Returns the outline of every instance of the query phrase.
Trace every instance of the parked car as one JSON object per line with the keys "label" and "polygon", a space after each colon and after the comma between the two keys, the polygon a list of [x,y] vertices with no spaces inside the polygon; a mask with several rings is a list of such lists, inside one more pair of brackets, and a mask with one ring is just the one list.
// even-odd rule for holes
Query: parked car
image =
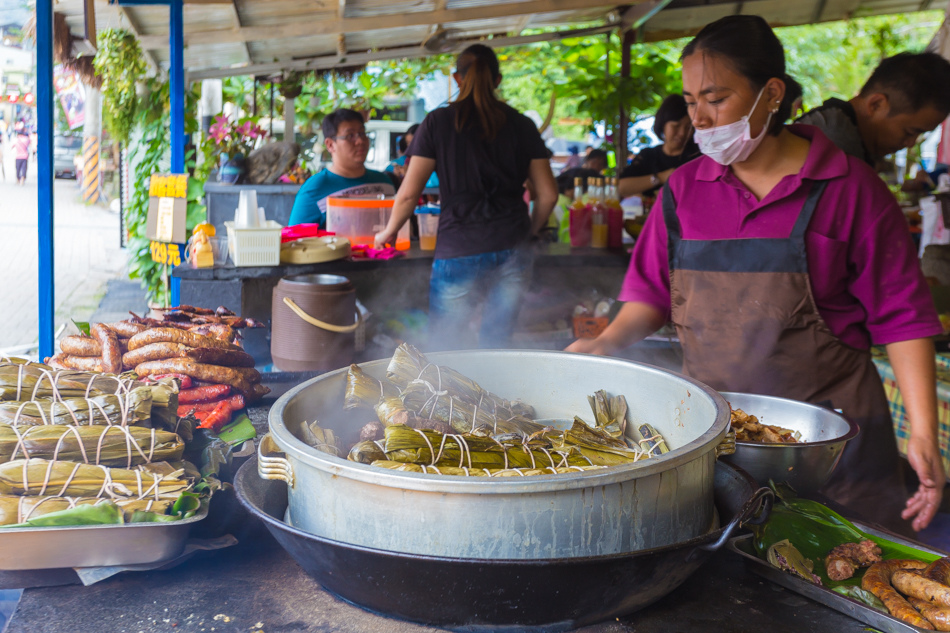
{"label": "parked car", "polygon": [[77,153],[81,151],[83,140],[81,136],[65,135],[55,135],[53,146],[54,172],[54,177],[62,177],[77,178],[76,169],[74,163],[74,158]]}

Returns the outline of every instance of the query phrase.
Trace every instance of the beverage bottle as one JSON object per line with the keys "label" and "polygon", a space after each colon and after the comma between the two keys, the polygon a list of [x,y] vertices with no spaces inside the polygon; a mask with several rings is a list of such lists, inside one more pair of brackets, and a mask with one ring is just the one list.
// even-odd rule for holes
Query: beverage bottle
{"label": "beverage bottle", "polygon": [[592,209],[592,221],[591,246],[594,248],[607,248],[608,243],[607,209],[604,203],[604,192],[603,179],[597,178],[595,182],[594,192],[592,195],[591,205]]}
{"label": "beverage bottle", "polygon": [[607,209],[608,241],[608,247],[612,249],[618,249],[623,247],[623,210],[620,203],[618,191],[618,178],[610,178],[608,188],[605,198],[605,205]]}
{"label": "beverage bottle", "polygon": [[574,200],[569,211],[569,229],[571,246],[576,248],[583,247],[589,247],[591,239],[591,213],[589,207],[585,204],[584,195],[583,178],[574,178]]}

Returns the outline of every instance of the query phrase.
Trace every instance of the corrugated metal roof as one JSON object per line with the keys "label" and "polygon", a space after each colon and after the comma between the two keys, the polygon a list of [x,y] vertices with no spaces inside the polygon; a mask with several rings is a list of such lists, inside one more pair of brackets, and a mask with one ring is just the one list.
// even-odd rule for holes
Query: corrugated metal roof
{"label": "corrugated metal roof", "polygon": [[[421,45],[440,28],[455,29],[451,38],[461,47],[472,41],[491,37],[498,46],[523,42],[525,29],[549,28],[570,29],[577,25],[619,29],[660,8],[643,26],[644,39],[651,41],[687,36],[720,17],[737,13],[761,15],[776,27],[844,19],[851,17],[917,11],[939,6],[936,0],[650,0],[618,5],[599,0],[184,0],[185,64],[191,78],[243,74],[267,74],[283,68],[322,68],[363,63],[376,59],[426,55]],[[168,61],[168,8],[163,6],[118,6],[103,0],[95,0],[97,28],[122,27],[134,30],[154,65]],[[60,0],[54,10],[65,14],[74,32],[81,32],[83,0]],[[558,38],[556,34],[532,35],[529,41]]]}

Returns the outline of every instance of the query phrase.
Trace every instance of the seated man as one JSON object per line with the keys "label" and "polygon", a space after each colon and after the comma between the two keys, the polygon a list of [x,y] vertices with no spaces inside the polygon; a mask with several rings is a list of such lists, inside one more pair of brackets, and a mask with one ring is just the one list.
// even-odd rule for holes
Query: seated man
{"label": "seated man", "polygon": [[848,101],[833,98],[799,118],[796,122],[816,126],[836,145],[845,152],[863,160],[873,167],[880,158],[916,144],[919,136],[936,128],[950,114],[950,62],[933,53],[915,53],[904,52],[883,60],[870,77],[857,96]]}
{"label": "seated man", "polygon": [[337,109],[323,119],[322,126],[326,147],[332,158],[332,164],[310,177],[301,187],[296,196],[288,225],[314,223],[326,228],[327,198],[332,195],[372,196],[379,195],[395,195],[395,189],[390,179],[386,174],[364,168],[364,164],[369,148],[369,140],[366,134],[362,115],[350,109]]}
{"label": "seated man", "polygon": [[587,184],[587,178],[592,177],[600,177],[603,171],[607,166],[607,152],[599,149],[592,149],[585,158],[583,163],[580,167],[576,167],[562,171],[556,178],[559,188],[565,187],[573,191],[574,178],[578,177],[583,178],[585,191]]}

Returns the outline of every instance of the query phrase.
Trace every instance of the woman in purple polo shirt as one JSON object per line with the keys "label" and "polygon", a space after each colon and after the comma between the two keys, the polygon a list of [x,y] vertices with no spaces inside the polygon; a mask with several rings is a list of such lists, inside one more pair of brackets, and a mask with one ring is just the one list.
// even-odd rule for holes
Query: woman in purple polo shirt
{"label": "woman in purple polo shirt", "polygon": [[[698,145],[705,155],[675,170],[646,223],[621,290],[622,311],[599,338],[575,341],[567,350],[611,356],[672,320],[683,346],[684,372],[719,390],[768,394],[837,407],[861,426],[861,434],[849,443],[825,494],[871,519],[903,532],[924,529],[938,509],[945,480],[938,447],[933,337],[941,329],[902,214],[886,186],[867,165],[837,149],[816,127],[784,124],[790,113],[783,47],[762,17],[733,15],[706,26],[682,52],[683,86]],[[911,425],[908,458],[919,479],[919,489],[908,499],[885,394],[868,352],[870,344],[885,344],[900,386]]]}

